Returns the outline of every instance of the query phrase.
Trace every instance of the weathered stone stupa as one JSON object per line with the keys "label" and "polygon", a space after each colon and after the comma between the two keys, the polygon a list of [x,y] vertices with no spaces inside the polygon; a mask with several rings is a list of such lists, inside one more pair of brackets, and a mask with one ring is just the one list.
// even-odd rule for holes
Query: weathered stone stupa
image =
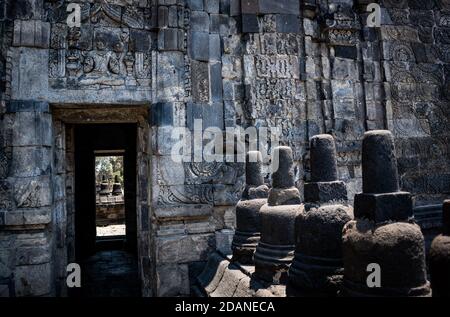
{"label": "weathered stone stupa", "polygon": [[343,251],[344,275],[343,294],[347,296],[430,296],[430,287],[426,277],[425,252],[424,238],[418,225],[414,223],[412,208],[413,204],[410,192],[400,192],[393,137],[391,133],[383,130],[366,132],[363,139],[362,157],[363,179],[363,192],[355,196],[354,212],[356,220],[348,222],[343,231]]}
{"label": "weathered stone stupa", "polygon": [[289,271],[289,286],[291,295],[305,295],[318,296],[322,295],[335,296],[342,283],[343,274],[342,253],[342,230],[346,223],[353,219],[353,207],[344,204],[347,199],[347,193],[345,185],[342,181],[338,181],[336,158],[336,149],[334,140],[331,135],[319,135],[312,138],[310,143],[311,155],[311,182],[305,184],[305,212],[298,216],[296,222],[296,247],[294,260]]}
{"label": "weathered stone stupa", "polygon": [[442,234],[435,238],[432,243],[429,255],[429,263],[431,279],[431,284],[433,293],[433,297],[450,297],[450,200],[445,200],[443,206],[443,230]]}
{"label": "weathered stone stupa", "polygon": [[261,207],[267,203],[267,198],[269,190],[268,186],[264,184],[264,180],[261,173],[262,161],[262,156],[260,152],[256,151],[249,151],[246,157],[246,186],[241,199],[236,206],[236,231],[232,241],[233,260],[242,264],[253,264],[253,255],[260,238],[260,225],[259,212]]}
{"label": "weathered stone stupa", "polygon": [[101,180],[99,195],[104,196],[106,196],[110,194],[111,192],[108,181],[107,180],[104,174],[102,177],[102,182]]}
{"label": "weathered stone stupa", "polygon": [[272,182],[273,187],[269,192],[268,203],[261,207],[260,211],[261,227],[261,238],[254,255],[255,267],[255,276],[271,283],[278,284],[283,283],[287,281],[287,273],[293,258],[295,246],[295,220],[298,214],[304,212],[304,207],[301,203],[299,190],[295,187],[293,165],[293,156],[291,148],[283,146],[274,148]]}
{"label": "weathered stone stupa", "polygon": [[121,195],[123,194],[122,189],[122,187],[119,181],[119,179],[117,175],[116,174],[115,179],[113,186],[112,195],[117,196]]}

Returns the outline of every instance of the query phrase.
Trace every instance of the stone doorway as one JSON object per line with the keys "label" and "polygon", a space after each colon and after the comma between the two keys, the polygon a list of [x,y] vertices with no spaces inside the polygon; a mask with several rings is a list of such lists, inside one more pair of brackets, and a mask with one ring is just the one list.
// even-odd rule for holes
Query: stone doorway
{"label": "stone doorway", "polygon": [[[75,250],[76,262],[81,264],[82,270],[82,281],[81,295],[86,296],[102,295],[107,296],[119,295],[124,296],[135,296],[139,294],[137,262],[136,258],[137,252],[136,189],[136,147],[137,133],[135,124],[76,124],[74,128],[75,156]],[[103,154],[108,152],[112,154],[123,153],[124,161],[125,215],[126,235],[122,238],[98,239],[97,234],[96,217],[95,158],[99,153]]]}
{"label": "stone doorway", "polygon": [[[81,261],[98,251],[102,251],[106,248],[123,249],[131,253],[136,253],[137,245],[136,196],[136,142],[137,136],[135,124],[79,124],[74,126],[75,152],[75,232],[76,260]],[[100,153],[104,154],[108,152],[112,154],[123,153],[124,161],[125,213],[126,234],[125,239],[111,239],[107,241],[101,241],[97,239],[96,226],[96,218],[95,157]]]}
{"label": "stone doorway", "polygon": [[[61,195],[55,197],[61,208],[66,210],[55,221],[64,233],[65,238],[57,244],[57,250],[66,261],[58,261],[57,266],[63,275],[67,263],[80,263],[82,271],[82,286],[81,290],[67,292],[73,296],[152,296],[151,279],[151,263],[149,218],[150,204],[150,157],[149,141],[150,129],[147,118],[148,106],[123,107],[92,107],[54,106],[52,110],[55,141],[55,166],[54,185],[61,187],[61,183],[65,185]],[[95,157],[101,155],[122,155],[124,162],[124,197],[126,232],[123,238],[98,241],[96,231],[96,206]],[[60,288],[64,290],[65,279],[60,278]]]}

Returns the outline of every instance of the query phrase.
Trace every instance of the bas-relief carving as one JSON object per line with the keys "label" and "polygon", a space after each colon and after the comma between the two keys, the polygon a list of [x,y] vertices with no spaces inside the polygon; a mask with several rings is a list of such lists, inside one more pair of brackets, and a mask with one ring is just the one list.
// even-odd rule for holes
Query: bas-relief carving
{"label": "bas-relief carving", "polygon": [[188,185],[186,186],[160,186],[159,190],[158,199],[158,205],[167,205],[190,204],[208,204],[212,205],[214,201],[213,192],[213,187],[210,185]]}
{"label": "bas-relief carving", "polygon": [[9,210],[13,207],[11,197],[10,191],[10,187],[9,185],[6,181],[0,180],[0,210]]}
{"label": "bas-relief carving", "polygon": [[328,42],[333,45],[356,45],[359,40],[359,31],[361,27],[359,20],[349,5],[342,4],[338,6],[336,12],[333,13],[331,18],[326,19],[324,29],[324,34],[327,38]]}
{"label": "bas-relief carving", "polygon": [[235,184],[238,178],[244,176],[244,168],[243,164],[238,163],[204,162],[199,163],[192,162],[184,164],[185,176],[186,177],[185,184]]}
{"label": "bas-relief carving", "polygon": [[[113,1],[106,3],[85,3],[82,7],[82,18],[83,24],[81,28],[68,28],[64,21],[65,14],[60,12],[62,8],[60,3],[49,4],[47,11],[47,18],[52,24],[49,58],[49,70],[50,82],[53,89],[95,89],[119,87],[127,87],[127,89],[150,90],[151,80],[151,50],[137,51],[130,39],[134,29],[141,29],[145,28],[143,17],[144,9],[137,6],[131,6],[135,2],[127,1]],[[151,40],[151,33],[147,31],[140,31],[133,43],[137,41]],[[151,15],[147,19],[154,19]]]}
{"label": "bas-relief carving", "polygon": [[89,51],[84,51],[77,49],[77,43],[81,36],[81,30],[71,30],[68,35],[68,50],[50,50],[50,77],[58,80],[54,82],[54,88],[60,88],[83,89],[87,88],[94,89],[118,86],[137,87],[141,89],[150,89],[151,79],[151,52],[133,52],[129,51],[129,33],[118,29],[104,29],[100,32],[96,32],[94,36],[94,46],[95,50]]}
{"label": "bas-relief carving", "polygon": [[191,61],[191,66],[190,70],[192,90],[192,97],[195,102],[204,103],[208,103],[210,100],[210,93],[209,84],[210,80],[209,69],[208,63],[203,62]]}
{"label": "bas-relief carving", "polygon": [[[227,201],[232,201],[234,197],[238,197],[243,188],[244,182],[244,174],[245,172],[243,163],[226,163],[216,162],[206,163],[208,162],[192,163],[184,163],[185,179],[185,185],[177,186],[169,186],[165,185],[159,186],[158,201],[158,205],[196,204],[208,204],[212,205],[216,203],[217,199]],[[215,184],[220,184],[220,186],[226,186],[226,194],[219,190],[217,198],[214,193]]]}
{"label": "bas-relief carving", "polygon": [[443,78],[443,69],[441,65],[437,64],[428,64],[422,63],[418,64],[414,63],[393,62],[389,64],[390,68],[389,70],[391,74],[391,81],[394,83],[408,83],[412,84],[417,83],[426,83],[436,85],[441,85]]}
{"label": "bas-relief carving", "polygon": [[10,153],[8,153],[2,148],[0,148],[0,179],[8,178],[9,172],[11,157]]}

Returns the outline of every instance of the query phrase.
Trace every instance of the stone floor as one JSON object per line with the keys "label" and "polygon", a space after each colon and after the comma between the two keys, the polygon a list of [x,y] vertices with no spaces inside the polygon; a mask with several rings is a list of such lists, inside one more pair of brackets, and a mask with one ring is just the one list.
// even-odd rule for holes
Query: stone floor
{"label": "stone floor", "polygon": [[138,272],[137,263],[135,255],[119,250],[113,250],[111,251],[101,251],[90,257],[83,263],[82,268],[83,273],[82,280],[81,297],[136,297],[140,296],[140,283],[138,277]]}
{"label": "stone floor", "polygon": [[120,225],[98,226],[96,228],[97,235],[98,237],[113,236],[125,236],[126,234],[126,227],[125,223]]}

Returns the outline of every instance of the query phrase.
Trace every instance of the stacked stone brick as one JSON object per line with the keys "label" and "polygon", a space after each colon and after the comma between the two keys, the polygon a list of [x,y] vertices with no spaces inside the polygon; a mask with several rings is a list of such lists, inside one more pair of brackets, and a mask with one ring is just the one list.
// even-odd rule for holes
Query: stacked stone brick
{"label": "stacked stone brick", "polygon": [[[0,293],[8,296],[64,294],[65,263],[74,261],[74,186],[72,123],[100,122],[136,123],[138,127],[138,227],[140,277],[145,295],[189,295],[190,278],[203,267],[208,255],[216,249],[216,232],[235,227],[234,206],[240,197],[244,182],[244,164],[233,162],[174,162],[170,156],[176,141],[170,138],[175,127],[194,128],[195,119],[203,119],[202,130],[213,126],[223,130],[237,126],[281,127],[280,141],[293,149],[294,180],[300,188],[309,171],[308,140],[315,135],[328,132],[336,138],[338,176],[346,183],[350,202],[362,186],[361,139],[364,132],[373,129],[390,129],[394,135],[401,187],[415,195],[419,206],[439,203],[445,198],[450,178],[448,91],[450,6],[446,0],[382,1],[382,26],[378,30],[365,27],[367,1],[357,0],[269,0],[134,0],[94,1],[2,0],[0,5],[0,264],[6,268],[0,275]],[[78,29],[68,29],[66,7],[69,2],[81,3],[83,25]],[[20,257],[23,248],[32,256]],[[26,278],[26,288],[19,280]],[[268,146],[260,151],[270,153]]]}

